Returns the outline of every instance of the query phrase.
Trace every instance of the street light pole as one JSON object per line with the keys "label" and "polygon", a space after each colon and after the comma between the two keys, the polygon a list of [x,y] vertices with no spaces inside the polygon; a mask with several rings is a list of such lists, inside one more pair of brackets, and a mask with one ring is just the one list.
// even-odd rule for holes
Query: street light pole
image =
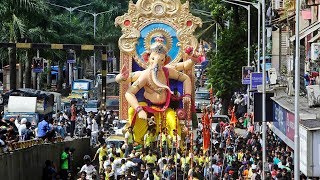
{"label": "street light pole", "polygon": [[266,66],[265,56],[266,48],[266,33],[265,28],[266,30],[265,23],[266,23],[265,10],[266,5],[265,0],[262,0],[262,56],[263,60],[262,77],[262,87],[263,85],[262,92],[262,151],[263,149],[262,156],[263,168],[262,175],[262,179],[265,179],[265,172],[268,167],[268,165],[266,159],[266,70],[265,72]]}
{"label": "street light pole", "polygon": [[[74,10],[78,10],[79,8],[91,5],[91,3],[86,4],[74,7],[67,7],[55,4],[48,2],[47,3],[47,4],[57,7],[58,7],[62,8],[68,11],[69,13],[69,22],[71,26],[71,17],[72,13]],[[69,85],[73,84],[72,83],[72,79],[73,75],[72,77],[73,71],[72,64],[70,63],[68,63],[69,75],[69,79],[70,77],[69,82],[70,84]],[[71,28],[69,28],[69,34],[71,34]]]}
{"label": "street light pole", "polygon": [[299,100],[300,80],[300,42],[299,27],[300,19],[299,21],[300,15],[300,0],[296,0],[296,17],[295,32],[296,36],[295,43],[295,71],[295,121],[294,125],[295,129],[294,140],[294,179],[297,180],[301,177],[299,177],[300,171],[300,151],[299,124],[299,118],[300,120],[299,113]]}
{"label": "street light pole", "polygon": [[[77,10],[77,11],[92,15],[93,17],[94,22],[93,23],[94,32],[93,33],[94,37],[94,41],[96,37],[96,24],[97,16],[103,14],[107,13],[112,11],[113,9],[106,11],[98,13],[93,12],[95,13],[93,13],[78,9]],[[94,78],[96,78],[96,56],[94,51],[93,61],[95,62],[93,62],[94,66]]]}
{"label": "street light pole", "polygon": [[[242,3],[249,4],[256,8],[258,11],[258,49],[257,58],[258,62],[257,67],[257,71],[260,72],[260,45],[261,47],[260,38],[260,30],[261,22],[260,24],[261,18],[260,19],[261,15],[261,9],[260,0],[258,0],[258,2],[257,3],[249,2],[241,0],[231,0],[233,1]],[[250,24],[249,22],[248,24]],[[249,10],[250,12],[250,9]]]}
{"label": "street light pole", "polygon": [[91,5],[91,3],[86,4],[74,7],[67,7],[55,4],[48,2],[47,1],[48,4],[54,6],[62,8],[68,11],[69,13],[69,20],[71,24],[71,15],[73,11],[78,9],[79,8]]}

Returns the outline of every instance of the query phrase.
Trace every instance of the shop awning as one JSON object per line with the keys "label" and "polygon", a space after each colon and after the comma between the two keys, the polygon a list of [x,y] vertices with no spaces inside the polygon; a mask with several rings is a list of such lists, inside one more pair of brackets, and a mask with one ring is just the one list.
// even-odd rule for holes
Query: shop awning
{"label": "shop awning", "polygon": [[318,40],[320,37],[320,33],[318,34],[313,37],[307,42],[312,43],[313,43],[313,42]]}
{"label": "shop awning", "polygon": [[[316,22],[305,28],[306,29],[301,30],[299,34],[300,34],[299,40],[300,38],[300,40],[304,38],[311,33],[319,29],[320,27],[320,21],[319,21],[317,22]],[[293,42],[295,39],[296,38],[294,34],[293,36],[290,37],[290,41]]]}

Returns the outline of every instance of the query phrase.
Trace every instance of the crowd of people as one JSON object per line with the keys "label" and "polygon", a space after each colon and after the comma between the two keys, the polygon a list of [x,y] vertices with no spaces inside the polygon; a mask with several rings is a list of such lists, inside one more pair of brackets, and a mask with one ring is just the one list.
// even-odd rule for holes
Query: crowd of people
{"label": "crowd of people", "polygon": [[[2,118],[0,121],[0,154],[5,153],[9,151],[11,146],[15,143],[23,141],[36,140],[42,140],[48,143],[56,141],[57,138],[64,139],[67,137],[74,138],[75,136],[82,137],[86,136],[91,137],[91,143],[93,146],[99,143],[99,137],[103,132],[103,128],[100,128],[101,124],[101,119],[104,119],[104,124],[110,124],[115,119],[113,112],[108,112],[105,110],[100,110],[95,114],[91,112],[87,113],[83,110],[77,111],[74,104],[70,107],[70,111],[61,112],[52,117],[44,116],[37,125],[32,125],[30,121],[25,118],[21,118],[18,116],[15,118],[6,119]],[[103,127],[107,127],[107,126],[101,126]]]}
{"label": "crowd of people", "polygon": [[[242,126],[246,129],[244,134],[237,134],[233,123],[226,122],[221,119],[215,129],[212,129],[209,148],[204,149],[204,125],[197,129],[197,134],[193,137],[184,137],[183,141],[174,131],[175,136],[171,137],[164,127],[160,134],[156,134],[154,129],[150,128],[144,138],[144,145],[141,149],[135,148],[134,139],[131,126],[125,134],[125,146],[119,147],[102,143],[92,160],[88,157],[86,164],[79,173],[86,176],[87,179],[92,179],[92,173],[96,178],[109,179],[211,179],[244,179],[257,180],[262,179],[262,132],[259,124],[254,124],[251,116],[246,116]],[[267,133],[267,169],[265,175],[265,179],[291,179],[293,176],[293,151],[283,142],[268,128]],[[99,165],[96,165],[96,170],[87,171],[87,167],[93,167],[92,162],[99,157]],[[203,124],[202,120],[199,124]]]}
{"label": "crowd of people", "polygon": [[[51,161],[47,161],[43,172],[45,179],[72,179],[77,176],[81,179],[192,179],[262,179],[262,132],[258,123],[253,123],[252,116],[242,113],[245,103],[242,96],[238,95],[233,101],[229,116],[238,119],[244,119],[244,121],[226,122],[221,119],[215,128],[208,127],[203,123],[206,115],[211,116],[211,112],[206,110],[199,122],[199,128],[190,132],[188,136],[180,137],[174,129],[171,136],[165,127],[157,134],[153,124],[149,126],[147,133],[144,137],[143,146],[135,144],[132,127],[128,128],[125,134],[125,142],[123,146],[117,146],[113,144],[106,144],[102,132],[108,130],[108,126],[104,127],[101,123],[101,116],[105,120],[104,124],[113,121],[109,113],[102,110],[95,115],[71,110],[71,114],[65,113],[60,113],[54,118],[44,118],[39,122],[37,127],[33,127],[26,119],[9,119],[0,121],[0,145],[3,152],[7,151],[8,144],[19,141],[24,141],[36,138],[50,142],[56,137],[66,138],[69,134],[72,138],[77,131],[77,123],[82,122],[84,126],[80,131],[91,138],[91,142],[101,145],[94,156],[87,155],[83,158],[84,164],[76,174],[70,172],[70,161],[73,152],[68,148],[61,154],[60,167],[55,169]],[[267,170],[264,179],[291,179],[293,175],[293,151],[268,128],[267,133]],[[204,147],[205,128],[210,128],[210,142],[209,147]],[[218,98],[214,103],[213,114],[219,114],[222,107],[221,102]],[[234,127],[240,123],[245,130],[244,134],[237,134]]]}

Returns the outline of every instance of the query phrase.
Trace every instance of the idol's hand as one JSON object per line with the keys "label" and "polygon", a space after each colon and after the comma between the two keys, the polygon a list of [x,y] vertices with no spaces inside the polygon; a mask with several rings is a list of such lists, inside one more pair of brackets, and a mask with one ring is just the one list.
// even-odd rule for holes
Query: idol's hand
{"label": "idol's hand", "polygon": [[141,119],[147,120],[147,114],[144,110],[141,110],[140,112],[139,110],[138,117]]}

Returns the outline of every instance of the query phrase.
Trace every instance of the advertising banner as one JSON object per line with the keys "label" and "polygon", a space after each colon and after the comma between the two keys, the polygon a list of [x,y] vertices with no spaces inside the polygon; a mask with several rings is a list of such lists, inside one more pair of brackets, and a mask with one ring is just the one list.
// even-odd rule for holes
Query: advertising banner
{"label": "advertising banner", "polygon": [[242,69],[242,84],[244,84],[249,85],[250,83],[250,77],[251,73],[255,71],[255,68],[250,66],[243,66]]}
{"label": "advertising banner", "polygon": [[295,133],[294,128],[294,114],[290,112],[287,111],[286,124],[286,135],[290,140],[294,141],[294,131]]}
{"label": "advertising banner", "polygon": [[250,78],[250,89],[252,90],[256,90],[258,85],[261,85],[262,83],[262,73],[252,72]]}
{"label": "advertising banner", "polygon": [[44,72],[43,71],[43,67],[44,69],[43,64],[43,58],[39,58],[35,57],[33,59],[32,65],[33,63],[33,72],[38,73]]}
{"label": "advertising banner", "polygon": [[274,103],[274,118],[273,125],[285,135],[286,135],[286,125],[287,121],[286,120],[287,118],[287,114],[285,109],[278,104],[276,103]]}

